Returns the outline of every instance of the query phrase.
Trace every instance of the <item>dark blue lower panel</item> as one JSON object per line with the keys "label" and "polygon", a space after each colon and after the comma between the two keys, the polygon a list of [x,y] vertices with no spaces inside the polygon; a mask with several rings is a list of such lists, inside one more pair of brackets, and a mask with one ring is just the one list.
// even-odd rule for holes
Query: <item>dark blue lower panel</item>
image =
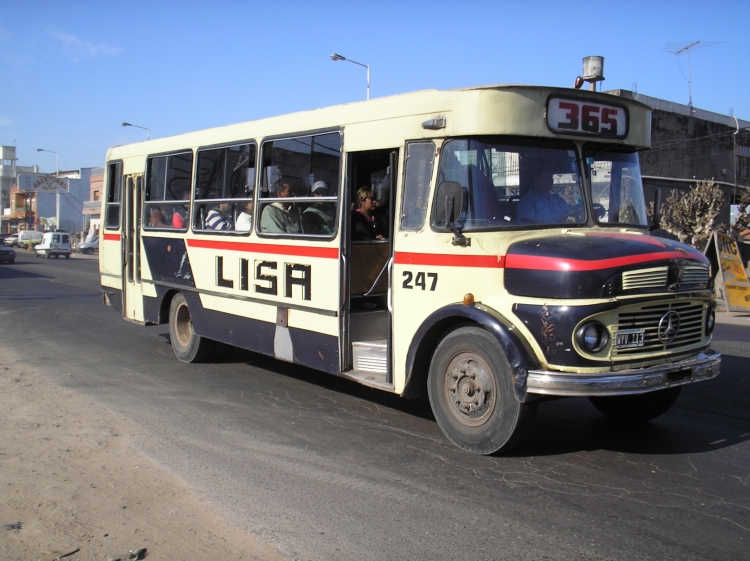
{"label": "dark blue lower panel", "polygon": [[155,297],[143,296],[143,311],[145,321],[150,324],[162,324],[169,322],[169,307],[162,307],[165,302],[165,297],[169,291],[174,289],[158,285],[155,285],[157,296]]}
{"label": "dark blue lower panel", "polygon": [[[194,330],[198,335],[262,354],[274,356],[274,342],[276,325],[271,323],[206,309],[202,306],[199,294],[191,291],[181,292],[186,300],[191,314]],[[294,356],[294,363],[331,373],[339,373],[338,337],[290,327]],[[143,299],[154,301],[147,307],[157,309],[163,297]]]}
{"label": "dark blue lower panel", "polygon": [[123,309],[122,302],[122,294],[121,290],[106,286],[101,285],[101,290],[102,294],[106,296],[109,302],[109,306],[114,309],[122,313]]}

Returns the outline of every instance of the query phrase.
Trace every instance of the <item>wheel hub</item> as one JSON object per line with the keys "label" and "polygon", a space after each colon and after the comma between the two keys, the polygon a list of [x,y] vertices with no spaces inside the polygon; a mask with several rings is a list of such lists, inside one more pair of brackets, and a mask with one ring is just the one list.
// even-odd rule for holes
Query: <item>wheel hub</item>
{"label": "wheel hub", "polygon": [[175,334],[180,346],[187,347],[190,343],[193,334],[192,323],[188,308],[184,304],[179,307],[175,315]]}
{"label": "wheel hub", "polygon": [[447,372],[445,390],[453,413],[464,425],[475,426],[483,424],[491,414],[494,408],[495,400],[495,389],[489,367],[478,356],[467,353],[463,353],[452,360],[448,367]]}

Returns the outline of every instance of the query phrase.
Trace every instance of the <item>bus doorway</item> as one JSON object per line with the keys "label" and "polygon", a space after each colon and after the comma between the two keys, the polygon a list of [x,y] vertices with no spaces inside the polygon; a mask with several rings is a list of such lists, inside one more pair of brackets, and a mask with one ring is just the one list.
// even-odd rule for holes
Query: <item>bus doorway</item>
{"label": "bus doorway", "polygon": [[122,294],[123,302],[123,314],[126,319],[144,323],[143,298],[141,281],[140,240],[142,206],[143,174],[124,176],[124,182],[125,190],[123,214],[123,229],[122,274],[123,290]]}
{"label": "bus doorway", "polygon": [[347,163],[347,191],[351,208],[344,220],[345,234],[342,238],[345,247],[344,254],[348,256],[346,304],[343,324],[346,372],[363,384],[384,389],[393,389],[393,380],[390,353],[392,328],[390,302],[391,281],[390,276],[393,253],[393,218],[398,149],[385,149],[372,151],[349,153]]}

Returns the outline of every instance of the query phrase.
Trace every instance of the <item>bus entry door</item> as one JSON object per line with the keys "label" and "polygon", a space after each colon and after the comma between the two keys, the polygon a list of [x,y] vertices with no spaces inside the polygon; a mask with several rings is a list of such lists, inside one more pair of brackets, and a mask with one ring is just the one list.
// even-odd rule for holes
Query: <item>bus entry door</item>
{"label": "bus entry door", "polygon": [[352,215],[345,221],[346,235],[341,238],[347,242],[348,270],[345,316],[343,322],[345,333],[345,369],[351,377],[366,385],[383,389],[392,389],[393,383],[391,359],[392,337],[390,301],[393,242],[393,205],[398,152],[392,149],[350,153],[347,165],[347,191],[354,208],[358,207],[357,193],[362,191],[357,186],[366,185],[373,193],[371,198],[376,200],[376,214],[373,219],[381,222],[380,230],[385,234],[372,239],[355,234]]}
{"label": "bus entry door", "polygon": [[125,318],[142,323],[144,319],[140,261],[141,254],[140,249],[141,242],[140,238],[141,224],[142,195],[143,175],[126,175],[124,184],[125,190],[123,216],[122,259],[123,299],[123,313]]}

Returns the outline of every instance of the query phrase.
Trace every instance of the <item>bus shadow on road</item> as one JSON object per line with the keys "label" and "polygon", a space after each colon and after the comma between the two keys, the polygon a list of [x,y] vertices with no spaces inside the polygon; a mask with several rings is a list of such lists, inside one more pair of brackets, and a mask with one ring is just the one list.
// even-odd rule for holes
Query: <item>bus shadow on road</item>
{"label": "bus shadow on road", "polygon": [[[220,347],[209,362],[213,364],[244,364],[250,367],[265,370],[288,379],[302,382],[355,398],[365,400],[377,405],[390,408],[417,417],[435,421],[427,399],[408,399],[380,390],[368,387],[348,379],[296,364],[284,362],[262,354],[219,343]],[[163,334],[166,344],[171,345],[168,332]]]}
{"label": "bus shadow on road", "polygon": [[748,420],[750,409],[750,383],[742,373],[740,364],[746,364],[747,358],[724,354],[722,358],[726,371],[713,380],[685,386],[675,406],[665,414],[647,423],[635,424],[618,423],[601,415],[586,398],[571,398],[541,403],[531,432],[527,440],[511,453],[512,456],[550,456],[597,450],[607,450],[620,453],[650,455],[690,454],[712,452],[737,445],[750,440]]}

